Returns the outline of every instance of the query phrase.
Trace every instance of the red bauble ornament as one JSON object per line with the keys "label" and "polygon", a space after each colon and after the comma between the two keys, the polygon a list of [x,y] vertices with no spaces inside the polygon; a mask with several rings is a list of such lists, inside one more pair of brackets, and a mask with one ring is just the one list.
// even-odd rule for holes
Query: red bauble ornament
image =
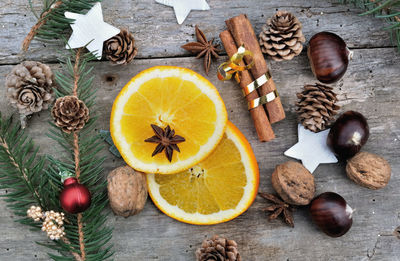
{"label": "red bauble ornament", "polygon": [[60,195],[60,203],[62,207],[65,211],[70,213],[75,214],[82,212],[89,208],[91,204],[91,195],[88,189],[83,185],[79,184],[77,179],[73,177],[67,178],[64,182],[64,188]]}

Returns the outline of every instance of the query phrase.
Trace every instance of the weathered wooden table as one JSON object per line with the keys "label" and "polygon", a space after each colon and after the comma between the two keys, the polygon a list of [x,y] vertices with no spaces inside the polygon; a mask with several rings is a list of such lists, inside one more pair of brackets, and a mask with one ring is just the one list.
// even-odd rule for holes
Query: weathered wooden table
{"label": "weathered wooden table", "polygon": [[[344,237],[333,239],[320,232],[311,222],[307,207],[295,211],[295,228],[289,228],[279,220],[268,222],[262,210],[266,202],[258,197],[247,212],[230,222],[212,226],[194,226],[178,222],[161,213],[149,199],[143,212],[127,219],[110,215],[109,224],[114,226],[113,241],[116,260],[194,260],[194,252],[204,238],[217,234],[224,235],[237,241],[244,260],[400,260],[400,240],[393,235],[394,229],[400,225],[400,157],[400,55],[391,45],[389,34],[382,30],[383,22],[373,17],[359,17],[360,10],[345,5],[335,4],[331,1],[305,0],[292,1],[234,0],[209,0],[211,11],[192,11],[182,26],[177,24],[172,8],[157,4],[152,0],[104,0],[103,7],[105,20],[118,27],[128,27],[135,35],[140,54],[132,64],[125,66],[111,66],[107,61],[95,62],[95,85],[98,89],[97,107],[101,115],[98,128],[107,130],[112,102],[120,90],[129,79],[142,70],[157,65],[174,65],[187,67],[205,75],[201,62],[179,47],[194,38],[194,25],[198,24],[209,38],[216,37],[225,28],[224,19],[246,12],[258,33],[266,19],[276,11],[285,9],[294,13],[304,25],[303,32],[308,40],[316,32],[327,30],[334,32],[342,36],[354,52],[354,57],[344,78],[335,86],[343,106],[342,110],[356,110],[367,116],[371,131],[370,139],[364,149],[381,155],[388,159],[392,166],[392,179],[387,187],[377,192],[358,186],[346,177],[343,164],[320,165],[315,172],[317,192],[333,191],[341,194],[356,211],[352,228]],[[245,135],[251,143],[259,163],[260,171],[260,191],[272,192],[270,176],[275,166],[288,160],[282,153],[297,141],[297,129],[295,108],[296,94],[304,84],[315,82],[304,50],[301,55],[288,62],[268,62],[280,94],[288,118],[273,126],[277,138],[269,143],[259,143],[239,87],[233,82],[223,83],[217,80],[215,72],[206,77],[217,86],[226,104],[230,119]],[[61,44],[53,45],[33,42],[29,51],[25,54],[20,51],[20,44],[30,28],[36,21],[30,11],[27,0],[0,0],[0,85],[4,86],[5,77],[14,65],[24,60],[35,60],[48,63],[56,71],[59,67],[56,58],[60,56]],[[6,207],[4,202],[0,200],[0,260],[47,260],[46,248],[37,245],[34,241],[46,241],[45,235],[39,232],[32,232],[26,227],[14,222],[15,218]],[[43,153],[57,154],[60,150],[45,134],[50,113],[42,112],[31,120],[28,131],[41,147]],[[105,164],[106,172],[124,163],[103,150],[108,159]],[[0,89],[0,109],[5,115],[12,112],[4,97],[5,87]],[[216,71],[216,66],[227,57],[222,57],[218,63],[214,63],[211,72]]]}

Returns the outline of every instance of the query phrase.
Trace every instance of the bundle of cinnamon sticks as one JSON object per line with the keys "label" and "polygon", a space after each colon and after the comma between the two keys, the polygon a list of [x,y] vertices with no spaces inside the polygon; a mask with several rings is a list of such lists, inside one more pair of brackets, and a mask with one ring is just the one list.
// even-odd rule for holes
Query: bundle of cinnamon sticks
{"label": "bundle of cinnamon sticks", "polygon": [[[270,141],[276,137],[272,129],[271,124],[279,121],[285,119],[285,113],[282,106],[280,98],[277,93],[275,84],[268,70],[268,68],[252,26],[246,15],[242,14],[225,21],[228,29],[220,33],[220,37],[227,53],[231,58],[237,52],[239,47],[244,45],[245,49],[253,52],[253,57],[245,56],[240,65],[243,66],[252,62],[254,63],[250,70],[240,71],[240,85],[249,104],[249,110],[252,118],[260,141]],[[258,84],[260,82],[263,84]]]}

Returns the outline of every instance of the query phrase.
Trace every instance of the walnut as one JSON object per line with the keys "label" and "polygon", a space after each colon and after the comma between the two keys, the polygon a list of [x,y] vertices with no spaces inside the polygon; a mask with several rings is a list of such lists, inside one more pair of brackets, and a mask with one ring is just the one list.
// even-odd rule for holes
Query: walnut
{"label": "walnut", "polygon": [[107,178],[108,182],[107,188],[108,190],[108,196],[110,201],[110,205],[112,209],[115,214],[120,216],[127,217],[139,213],[143,208],[146,202],[148,193],[145,174],[137,171],[128,166],[124,166],[115,169],[109,173]]}
{"label": "walnut", "polygon": [[274,188],[284,201],[290,204],[295,205],[308,205],[313,198],[315,193],[315,188],[314,177],[302,164],[292,161],[287,162],[276,166],[275,170],[272,175],[272,184]]}
{"label": "walnut", "polygon": [[372,189],[379,189],[385,187],[388,183],[390,179],[391,173],[391,168],[389,163],[383,158],[375,154],[367,152],[359,152],[352,158],[348,162],[346,167],[346,171],[349,178],[359,185]]}

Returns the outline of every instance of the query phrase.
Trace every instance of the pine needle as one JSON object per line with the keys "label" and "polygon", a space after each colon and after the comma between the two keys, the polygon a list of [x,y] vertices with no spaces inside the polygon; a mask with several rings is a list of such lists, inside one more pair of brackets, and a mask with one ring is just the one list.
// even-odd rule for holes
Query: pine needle
{"label": "pine needle", "polygon": [[360,16],[369,15],[373,14],[375,17],[383,19],[390,25],[384,28],[385,30],[389,30],[391,34],[391,37],[393,44],[397,45],[399,53],[400,51],[400,0],[388,0],[384,1],[372,0],[343,0],[340,2],[346,4],[351,3],[362,9],[366,10],[365,12],[360,14]]}
{"label": "pine needle", "polygon": [[[66,251],[71,247],[78,253],[82,260],[104,260],[110,258],[113,254],[109,241],[112,236],[112,229],[104,225],[107,215],[104,211],[108,203],[106,191],[106,181],[100,176],[103,171],[102,164],[106,158],[97,156],[103,146],[100,137],[95,131],[95,122],[97,118],[95,114],[94,110],[90,110],[90,119],[81,131],[68,134],[63,133],[60,129],[51,130],[49,136],[64,147],[73,146],[72,149],[67,149],[68,158],[58,159],[49,156],[50,167],[47,172],[48,178],[55,183],[54,193],[62,189],[62,185],[58,173],[61,168],[75,173],[79,182],[87,187],[91,193],[92,197],[91,207],[84,212],[77,215],[72,215],[66,214],[66,218],[72,222],[65,229],[70,245],[65,244],[60,246]],[[70,50],[70,56],[63,59],[63,72],[56,72],[56,81],[60,87],[57,97],[61,97],[67,95],[75,95],[80,99],[91,109],[90,104],[94,104],[95,93],[92,84],[94,78],[91,74],[93,69],[88,63],[95,58],[91,53],[83,53],[83,48],[76,50]],[[64,255],[58,256],[52,255],[53,260],[63,260]],[[68,162],[73,164],[64,164]]]}
{"label": "pine needle", "polygon": [[[59,201],[59,195],[63,187],[59,174],[60,170],[66,170],[75,173],[80,183],[88,188],[92,196],[91,206],[85,211],[77,215],[65,213],[67,222],[64,224],[66,236],[60,240],[47,243],[36,242],[50,248],[53,252],[48,254],[52,260],[99,261],[113,257],[112,245],[108,242],[112,239],[112,229],[105,225],[108,213],[105,209],[108,203],[106,188],[106,181],[102,177],[104,157],[97,156],[102,148],[102,140],[95,130],[95,122],[97,117],[92,109],[89,120],[81,131],[70,134],[63,133],[58,127],[51,123],[48,136],[58,143],[68,154],[67,158],[57,159],[49,155],[42,157],[38,156],[39,149],[20,127],[19,123],[15,123],[11,118],[4,118],[0,116],[0,189],[6,190],[6,194],[1,196],[7,203],[8,208],[12,210],[14,214],[21,217],[15,221],[31,226],[36,229],[41,229],[41,224],[27,217],[27,209],[33,205],[40,206],[44,210],[63,211]],[[87,63],[95,57],[91,54],[83,54],[83,49],[77,51],[71,50],[71,57],[66,57],[63,64],[64,71],[57,73],[56,80],[61,89],[56,93],[59,97],[76,93],[84,103],[94,104],[95,91],[92,86],[93,78],[90,73],[93,68]]]}
{"label": "pine needle", "polygon": [[38,19],[37,23],[33,26],[28,34],[25,38],[22,44],[22,50],[27,51],[31,42],[35,38],[46,41],[53,40],[59,40],[66,32],[70,32],[70,25],[73,21],[73,20],[65,18],[64,13],[68,11],[76,13],[83,13],[88,10],[96,3],[102,1],[100,0],[43,0],[42,7],[43,5],[42,14],[38,17],[33,8],[31,0],[28,0],[28,4],[29,4],[33,13]]}

